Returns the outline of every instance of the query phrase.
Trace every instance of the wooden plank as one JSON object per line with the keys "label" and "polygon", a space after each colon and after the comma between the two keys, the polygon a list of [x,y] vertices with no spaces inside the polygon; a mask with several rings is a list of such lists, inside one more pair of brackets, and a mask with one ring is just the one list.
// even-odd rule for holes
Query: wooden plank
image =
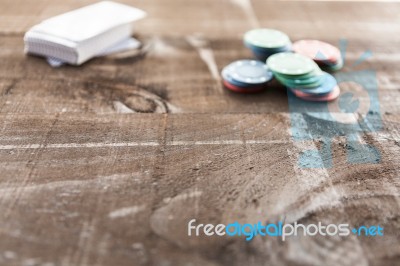
{"label": "wooden plank", "polygon": [[[369,142],[382,151],[382,164],[348,165],[346,161],[344,139],[338,139],[333,143],[335,168],[324,170],[302,170],[297,167],[296,159],[303,146],[294,143],[287,132],[289,124],[288,116],[280,114],[261,115],[81,115],[62,114],[58,115],[24,115],[2,116],[2,135],[0,142],[2,177],[0,185],[1,222],[2,226],[0,248],[17,252],[15,261],[23,262],[30,258],[36,258],[39,263],[50,262],[57,264],[128,264],[165,263],[180,264],[193,259],[199,264],[232,263],[240,265],[250,260],[255,265],[262,263],[323,263],[326,259],[338,263],[365,260],[375,264],[394,262],[399,255],[397,231],[400,210],[398,202],[400,184],[398,180],[400,116],[390,115],[384,118],[386,130],[372,135]],[[194,217],[200,222],[254,222],[268,218],[272,220],[284,217],[305,223],[320,221],[331,223],[349,222],[355,225],[362,223],[378,223],[385,227],[385,237],[373,239],[302,237],[282,243],[273,238],[257,238],[249,244],[238,238],[188,238],[186,223]],[[279,259],[270,255],[272,251],[283,254]],[[307,257],[300,256],[300,252],[307,252]]]}
{"label": "wooden plank", "polygon": [[[0,265],[188,265],[374,265],[396,265],[400,259],[400,247],[398,234],[400,210],[399,192],[400,136],[400,102],[399,55],[400,34],[399,2],[373,2],[226,0],[171,0],[121,1],[144,9],[151,15],[137,24],[137,36],[145,45],[139,53],[126,53],[95,59],[80,67],[50,68],[43,59],[24,55],[22,38],[25,31],[43,19],[96,1],[0,0],[0,239]],[[347,140],[344,136],[332,139],[333,168],[324,169],[303,169],[298,166],[299,155],[305,150],[322,146],[320,141],[294,141],[290,134],[291,125],[286,93],[276,84],[263,94],[242,96],[222,90],[218,74],[219,70],[233,60],[252,57],[242,43],[241,36],[247,30],[259,26],[277,28],[287,32],[293,39],[316,38],[336,44],[340,38],[348,38],[347,64],[343,72],[371,69],[376,70],[383,121],[382,131],[359,134],[363,143],[373,145],[380,153],[382,162],[375,164],[349,164],[347,160]],[[242,238],[214,237],[187,237],[187,222],[194,218],[203,223],[256,222],[265,220],[310,223],[381,224],[385,229],[385,237],[379,238],[297,237],[284,242],[274,238],[257,237],[249,243]],[[372,49],[373,56],[358,66],[353,65],[363,52]]]}
{"label": "wooden plank", "polygon": [[[4,64],[0,65],[0,89],[4,96],[1,100],[1,113],[59,112],[63,110],[70,112],[85,112],[106,113],[125,112],[216,113],[258,113],[287,112],[288,108],[286,91],[279,84],[273,84],[269,90],[261,94],[243,96],[224,90],[219,80],[213,79],[206,64],[202,61],[196,49],[192,47],[185,37],[159,39],[150,41],[154,47],[167,43],[178,54],[165,58],[158,48],[151,48],[147,56],[133,56],[129,54],[124,57],[96,59],[80,68],[72,67],[64,67],[52,70],[42,58],[26,57],[20,51],[24,50],[19,37],[4,37],[0,48],[3,52],[0,57]],[[349,67],[358,59],[352,51],[344,72],[371,69],[376,70],[382,108],[382,112],[398,113],[400,81],[396,75],[400,68],[396,61],[390,56],[392,44],[376,45],[373,57],[356,68]],[[217,69],[221,70],[228,63],[238,58],[245,58],[251,56],[238,40],[221,39],[211,41]],[[365,44],[358,43],[358,47],[369,47]],[[370,99],[360,99],[366,102]],[[178,75],[184,71],[185,75]],[[364,49],[360,49],[360,55]]]}

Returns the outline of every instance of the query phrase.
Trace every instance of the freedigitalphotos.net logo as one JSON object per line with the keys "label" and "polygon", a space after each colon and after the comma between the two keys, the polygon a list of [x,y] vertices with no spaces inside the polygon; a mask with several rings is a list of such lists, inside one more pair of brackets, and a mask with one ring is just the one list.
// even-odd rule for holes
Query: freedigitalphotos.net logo
{"label": "freedigitalphotos.net logo", "polygon": [[379,237],[384,235],[384,228],[379,225],[365,226],[360,226],[351,228],[349,224],[331,224],[325,225],[320,222],[316,224],[310,224],[306,225],[296,222],[293,224],[286,224],[282,221],[275,223],[268,223],[264,224],[260,222],[253,224],[247,223],[243,224],[236,222],[226,224],[208,224],[196,223],[196,219],[193,219],[188,222],[188,236],[195,236],[197,237],[202,235],[207,236],[227,236],[231,237],[238,236],[244,236],[247,242],[251,240],[256,236],[267,237],[279,237],[283,242],[289,237],[302,235],[305,236],[314,236],[318,235],[325,236],[343,236],[343,237],[352,235],[359,236]]}
{"label": "freedigitalphotos.net logo", "polygon": [[[302,151],[299,155],[298,165],[302,168],[330,168],[333,164],[331,146],[332,139],[341,136],[346,137],[347,141],[345,146],[346,150],[347,162],[351,164],[370,163],[378,163],[382,160],[378,149],[371,145],[363,143],[363,134],[370,132],[375,132],[381,130],[382,124],[378,93],[378,86],[376,74],[374,70],[368,69],[355,71],[339,72],[334,75],[342,92],[338,99],[332,102],[307,103],[288,92],[288,97],[291,125],[291,131],[294,141],[319,140],[320,146],[316,149]],[[355,67],[361,64],[367,59],[372,56],[372,52],[366,50],[351,67]],[[344,64],[346,64],[346,55],[347,41],[341,39],[340,44],[340,49]]]}

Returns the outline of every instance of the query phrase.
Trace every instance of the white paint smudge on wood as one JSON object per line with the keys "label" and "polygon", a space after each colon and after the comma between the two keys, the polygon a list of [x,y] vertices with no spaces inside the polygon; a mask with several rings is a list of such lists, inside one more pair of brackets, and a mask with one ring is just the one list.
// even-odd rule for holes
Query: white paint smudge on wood
{"label": "white paint smudge on wood", "polygon": [[163,58],[168,57],[174,57],[178,56],[182,53],[181,52],[172,46],[169,45],[162,40],[162,38],[156,36],[151,41],[149,50],[151,51],[150,53],[152,56],[163,57]]}
{"label": "white paint smudge on wood", "polygon": [[[52,149],[75,148],[96,148],[117,147],[121,147],[154,146],[152,147],[161,146],[188,146],[195,145],[193,146],[210,145],[244,145],[249,144],[253,145],[266,144],[284,144],[293,142],[289,140],[241,140],[213,140],[197,141],[193,140],[171,141],[166,142],[165,144],[154,141],[146,141],[126,142],[104,143],[100,142],[82,143],[60,143],[48,144],[44,146],[41,144],[31,144],[23,145],[25,144],[7,145],[0,145],[0,150],[27,149],[37,149],[41,148]],[[377,140],[382,141],[400,141],[400,137],[391,137],[386,134],[381,136],[375,135]],[[299,148],[303,147],[307,149],[314,148],[303,143],[295,142]]]}
{"label": "white paint smudge on wood", "polygon": [[202,195],[202,191],[198,191],[196,190],[194,191],[180,194],[175,197],[171,199],[172,198],[166,198],[162,201],[164,201],[164,203],[173,203],[177,201],[185,200],[191,198],[196,198],[201,196]]}
{"label": "white paint smudge on wood", "polygon": [[251,0],[231,0],[231,2],[241,8],[245,14],[252,28],[260,28],[260,24],[258,19],[255,13],[254,9],[252,5]]}
{"label": "white paint smudge on wood", "polygon": [[[139,141],[137,142],[128,142],[106,143],[71,143],[49,144],[42,146],[41,144],[17,145],[0,145],[0,150],[27,149],[34,149],[45,148],[49,149],[66,148],[93,148],[116,147],[125,147],[148,146],[159,146],[164,144],[157,142],[153,141],[145,141],[141,142]],[[167,146],[179,146],[202,145],[228,145],[263,144],[281,144],[288,143],[289,140],[248,140],[221,140],[199,141],[189,141],[170,141],[165,144]]]}
{"label": "white paint smudge on wood", "polygon": [[[187,39],[190,44],[195,48],[196,48],[199,54],[201,59],[205,62],[212,76],[216,81],[220,82],[221,79],[218,68],[216,63],[214,54],[212,50],[209,46],[207,41],[202,37],[197,35],[190,35],[192,36],[187,36]],[[222,90],[221,86],[218,87]]]}
{"label": "white paint smudge on wood", "polygon": [[134,206],[121,208],[113,211],[109,213],[108,217],[112,219],[120,218],[134,215],[144,210],[145,210],[145,205],[137,205],[139,206]]}
{"label": "white paint smudge on wood", "polygon": [[123,102],[118,101],[114,101],[113,104],[113,106],[117,113],[135,113],[135,111],[131,109],[122,103]]}

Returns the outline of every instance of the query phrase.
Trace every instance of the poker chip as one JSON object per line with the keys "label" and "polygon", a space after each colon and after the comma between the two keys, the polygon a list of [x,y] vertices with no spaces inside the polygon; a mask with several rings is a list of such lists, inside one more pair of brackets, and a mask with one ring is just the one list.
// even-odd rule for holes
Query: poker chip
{"label": "poker chip", "polygon": [[304,56],[308,57],[313,60],[323,69],[327,71],[332,71],[330,72],[336,71],[342,68],[343,63],[339,49],[332,45],[321,41],[315,40],[301,40],[293,43],[293,51]]}
{"label": "poker chip", "polygon": [[275,72],[275,77],[285,85],[289,87],[298,87],[309,88],[313,88],[322,84],[323,83],[323,79],[324,77],[323,72],[318,69],[310,73],[305,76],[287,76],[276,73]]}
{"label": "poker chip", "polygon": [[255,93],[263,91],[266,88],[263,86],[259,86],[249,87],[245,88],[236,86],[224,80],[223,83],[224,87],[228,89],[229,90],[239,93]]}
{"label": "poker chip", "polygon": [[288,36],[284,33],[280,31],[272,29],[267,29],[263,28],[265,29],[254,29],[250,31],[246,32],[244,38],[247,43],[250,43],[260,47],[267,48],[277,48],[282,47],[290,43],[290,40]]}
{"label": "poker chip", "polygon": [[291,42],[288,36],[284,33],[280,31],[272,29],[267,29],[257,29],[251,30],[245,33],[244,38],[244,42],[245,46],[249,48],[257,59],[264,61],[270,56],[277,53],[291,51]]}
{"label": "poker chip", "polygon": [[225,70],[227,75],[228,75],[237,81],[248,84],[261,84],[270,81],[272,78],[272,74],[264,63],[254,60],[238,60],[228,65]]}
{"label": "poker chip", "polygon": [[315,62],[305,56],[298,54],[287,52],[275,54],[268,58],[267,62],[267,66],[271,69],[271,71],[275,73],[288,75],[292,76],[297,75],[304,75],[309,73],[318,68]]}
{"label": "poker chip", "polygon": [[290,44],[284,46],[279,48],[273,49],[259,47],[245,42],[245,46],[254,52],[259,53],[272,55],[273,54],[282,52],[291,51],[292,49],[292,45]]}
{"label": "poker chip", "polygon": [[304,100],[309,101],[322,102],[329,101],[333,101],[337,99],[339,97],[340,93],[340,89],[338,85],[336,85],[332,90],[332,91],[327,94],[323,95],[316,96],[312,96],[308,95],[303,92],[296,90],[290,89],[293,94],[297,97]]}
{"label": "poker chip", "polygon": [[337,62],[333,63],[318,63],[323,70],[330,72],[334,72],[340,70],[343,66],[343,62],[342,58],[339,58]]}
{"label": "poker chip", "polygon": [[226,88],[230,90],[242,93],[249,93],[258,92],[266,88],[267,83],[273,78],[273,74],[264,63],[254,60],[238,60],[228,65],[222,70],[221,74],[223,79],[223,83]]}
{"label": "poker chip", "polygon": [[295,91],[299,91],[309,96],[313,96],[324,95],[330,93],[337,84],[337,82],[335,78],[331,75],[327,73],[323,73],[321,81],[322,80],[321,84],[310,89],[311,88],[305,88],[300,86],[296,87],[289,87]]}

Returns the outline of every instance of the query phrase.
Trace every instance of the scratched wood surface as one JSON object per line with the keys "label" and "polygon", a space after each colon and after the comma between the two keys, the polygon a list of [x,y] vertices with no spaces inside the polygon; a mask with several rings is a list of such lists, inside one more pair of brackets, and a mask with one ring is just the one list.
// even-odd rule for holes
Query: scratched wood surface
{"label": "scratched wood surface", "polygon": [[[42,58],[24,56],[22,38],[25,31],[45,18],[88,4],[94,1],[0,0],[0,265],[399,265],[400,261],[400,132],[400,3],[380,2],[281,1],[243,0],[169,0],[123,1],[148,11],[149,17],[137,23],[136,36],[144,43],[141,50],[95,59],[80,67],[50,68]],[[277,28],[288,33],[292,39],[316,38],[336,44],[340,38],[348,38],[346,72],[373,68],[377,74],[383,129],[378,132],[361,134],[362,141],[375,147],[381,152],[381,164],[348,164],[346,158],[346,138],[339,137],[332,140],[333,167],[326,169],[300,169],[297,163],[298,155],[307,148],[321,145],[318,141],[296,142],[290,135],[290,118],[286,92],[275,83],[266,93],[242,96],[225,91],[220,85],[219,70],[232,60],[251,57],[250,52],[242,46],[241,35],[247,30],[259,26]],[[243,238],[213,237],[187,237],[187,222],[194,218],[203,223],[256,222],[264,220],[309,223],[349,223],[354,226],[381,224],[385,231],[384,237],[299,237],[283,242],[275,238],[258,238],[246,243]],[[357,66],[352,66],[359,56],[370,48],[374,56]]]}

